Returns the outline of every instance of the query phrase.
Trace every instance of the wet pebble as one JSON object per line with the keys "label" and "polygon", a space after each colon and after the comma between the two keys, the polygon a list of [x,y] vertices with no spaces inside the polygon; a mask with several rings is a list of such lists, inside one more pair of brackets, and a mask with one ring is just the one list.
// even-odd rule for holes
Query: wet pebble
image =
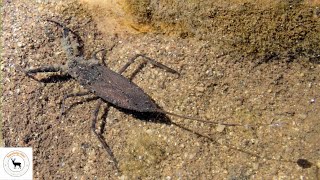
{"label": "wet pebble", "polygon": [[21,42],[19,42],[18,41],[17,46],[21,48],[22,47],[25,45]]}
{"label": "wet pebble", "polygon": [[204,87],[198,86],[200,87],[196,87],[196,90],[199,92],[204,92],[205,91],[205,87]]}
{"label": "wet pebble", "polygon": [[216,128],[216,131],[221,133],[222,132],[223,132],[226,126],[224,125],[219,124]]}

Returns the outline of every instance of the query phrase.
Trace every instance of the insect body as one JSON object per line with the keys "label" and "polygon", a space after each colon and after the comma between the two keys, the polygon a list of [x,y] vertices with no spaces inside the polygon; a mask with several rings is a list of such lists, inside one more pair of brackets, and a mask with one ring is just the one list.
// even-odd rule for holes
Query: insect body
{"label": "insect body", "polygon": [[68,73],[80,83],[84,87],[88,90],[104,100],[111,103],[116,106],[119,107],[140,112],[156,112],[160,110],[155,103],[146,95],[142,89],[135,84],[124,77],[100,64],[96,63],[93,63],[86,61],[83,62],[74,62],[70,67],[69,65]]}
{"label": "insect body", "polygon": [[[117,169],[118,170],[117,162],[110,148],[103,139],[102,135],[96,132],[96,123],[97,117],[102,101],[108,102],[114,105],[114,106],[129,110],[140,112],[167,113],[159,108],[149,96],[139,87],[128,79],[121,75],[138,57],[143,57],[150,63],[167,71],[172,73],[179,74],[178,72],[141,54],[139,54],[130,59],[126,65],[120,69],[118,73],[111,70],[105,66],[99,63],[99,61],[96,57],[97,52],[93,54],[92,58],[86,61],[82,55],[80,41],[78,36],[68,28],[58,22],[51,20],[46,20],[53,23],[54,23],[63,29],[63,33],[62,46],[66,53],[68,60],[66,65],[61,65],[47,66],[26,70],[25,73],[29,76],[36,73],[47,72],[61,72],[69,75],[79,82],[89,92],[84,92],[67,95],[63,98],[63,101],[69,97],[86,95],[89,94],[94,94],[99,98],[92,122],[92,130],[109,154]],[[62,106],[62,115],[64,112],[64,106]]]}

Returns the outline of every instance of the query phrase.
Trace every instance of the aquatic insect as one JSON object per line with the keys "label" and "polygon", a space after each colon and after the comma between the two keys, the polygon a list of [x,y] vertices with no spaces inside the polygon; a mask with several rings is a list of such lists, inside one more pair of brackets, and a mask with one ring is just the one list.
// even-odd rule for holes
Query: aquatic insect
{"label": "aquatic insect", "polygon": [[45,66],[37,68],[25,70],[26,75],[33,77],[32,75],[36,73],[53,72],[60,72],[70,76],[81,84],[88,92],[81,92],[64,96],[62,102],[62,114],[64,114],[64,107],[63,103],[67,98],[92,94],[97,95],[98,100],[92,121],[91,129],[111,158],[111,159],[119,172],[118,163],[111,149],[103,138],[101,132],[99,134],[96,130],[96,124],[99,111],[103,101],[111,104],[116,107],[123,109],[141,113],[155,113],[171,115],[187,119],[203,122],[205,123],[218,124],[229,126],[245,126],[240,124],[232,124],[222,123],[205,120],[199,118],[179,115],[163,110],[137,85],[128,79],[121,75],[137,58],[142,57],[148,62],[171,73],[180,75],[178,72],[142,54],[137,54],[132,58],[116,73],[98,61],[97,54],[100,50],[92,54],[92,58],[88,60],[85,60],[82,49],[82,40],[78,35],[64,25],[54,20],[47,20],[47,21],[55,24],[63,29],[62,38],[62,46],[67,56],[67,63],[64,65]]}

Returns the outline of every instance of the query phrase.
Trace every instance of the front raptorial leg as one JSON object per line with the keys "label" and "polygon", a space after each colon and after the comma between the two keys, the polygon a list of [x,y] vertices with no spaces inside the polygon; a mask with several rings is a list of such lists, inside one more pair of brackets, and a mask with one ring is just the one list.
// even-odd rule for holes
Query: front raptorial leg
{"label": "front raptorial leg", "polygon": [[69,28],[64,27],[63,32],[63,38],[61,39],[61,43],[63,48],[65,51],[68,58],[69,59],[70,59],[77,56],[81,56],[83,55],[82,53],[81,46],[78,40],[78,38],[73,39],[69,36],[69,32],[71,32]]}
{"label": "front raptorial leg", "polygon": [[53,65],[51,66],[47,66],[36,68],[25,70],[25,72],[27,75],[32,74],[38,73],[53,72],[66,72],[67,70],[67,69],[66,65]]}
{"label": "front raptorial leg", "polygon": [[[64,25],[58,22],[53,20],[47,19],[48,22],[51,22],[63,29],[62,38],[62,46],[66,52],[68,59],[73,58],[71,57],[82,56],[83,54],[83,42],[79,35]],[[71,32],[71,36],[70,34]]]}
{"label": "front raptorial leg", "polygon": [[143,54],[138,54],[136,55],[130,59],[129,60],[118,72],[120,74],[121,74],[138,58],[141,57],[145,58],[147,62],[152,64],[153,65],[165,70],[171,73],[172,73],[180,75],[178,72],[173,69],[170,68],[152,59],[148,57]]}
{"label": "front raptorial leg", "polygon": [[38,80],[34,78],[33,74],[40,73],[58,72],[60,72],[64,74],[62,75],[67,75],[67,69],[66,65],[53,65],[51,66],[47,66],[36,68],[24,70],[24,72],[25,74],[33,79],[37,80],[38,82]]}
{"label": "front raptorial leg", "polygon": [[97,119],[101,104],[102,104],[102,100],[100,99],[99,99],[95,109],[93,113],[93,116],[91,128],[93,132],[100,142],[105,150],[106,150],[110,157],[112,162],[113,162],[116,169],[118,173],[121,173],[119,168],[118,163],[110,147],[106,142],[103,137],[101,133],[97,133],[96,128]]}

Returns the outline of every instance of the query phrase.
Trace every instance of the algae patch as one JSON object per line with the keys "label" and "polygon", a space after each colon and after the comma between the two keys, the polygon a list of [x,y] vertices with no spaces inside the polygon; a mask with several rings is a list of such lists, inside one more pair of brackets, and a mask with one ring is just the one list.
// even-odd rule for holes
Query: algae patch
{"label": "algae patch", "polygon": [[[306,3],[308,1],[263,1],[259,2],[247,0],[217,2],[209,1],[202,1],[200,2],[191,0],[177,1],[163,1],[156,3],[149,0],[141,0],[137,1],[127,0],[120,0],[119,5],[122,9],[117,12],[123,16],[122,22],[126,19],[125,25],[129,28],[136,32],[146,33],[147,32],[164,34],[172,36],[178,36],[182,38],[194,38],[211,42],[213,46],[220,47],[222,54],[232,55],[236,59],[242,59],[254,61],[258,63],[267,62],[285,58],[288,62],[302,57],[316,63],[320,63],[320,15],[319,4]],[[117,30],[121,32],[124,26]],[[103,16],[100,22],[104,22]]]}
{"label": "algae patch", "polygon": [[[186,32],[183,37],[195,37],[201,40],[208,40],[215,46],[219,46],[223,54],[233,55],[236,59],[247,59],[256,61],[259,63],[280,59],[284,57],[289,61],[303,57],[307,57],[311,62],[320,63],[320,32],[319,7],[311,6],[301,3],[284,1],[269,7],[260,7],[259,4],[251,3],[247,3],[239,4],[233,7],[228,7],[213,5],[205,7],[205,3],[200,3],[194,7],[200,11],[191,11],[193,14],[178,12],[173,16],[179,23],[183,22]],[[157,27],[157,22],[153,24]]]}

